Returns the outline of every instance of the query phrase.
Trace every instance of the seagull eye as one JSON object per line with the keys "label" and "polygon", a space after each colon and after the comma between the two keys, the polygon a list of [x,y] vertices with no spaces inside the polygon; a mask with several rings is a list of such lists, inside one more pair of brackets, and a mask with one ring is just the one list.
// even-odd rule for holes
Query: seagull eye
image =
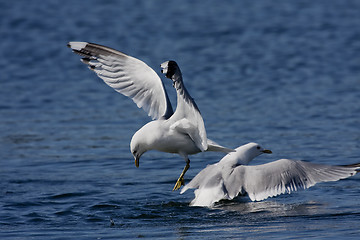
{"label": "seagull eye", "polygon": [[260,148],[260,146],[257,146],[258,151]]}

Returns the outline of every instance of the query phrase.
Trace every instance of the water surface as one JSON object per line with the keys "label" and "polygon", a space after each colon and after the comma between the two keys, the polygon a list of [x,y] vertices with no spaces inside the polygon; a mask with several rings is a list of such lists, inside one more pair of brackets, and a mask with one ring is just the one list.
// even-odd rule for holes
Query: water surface
{"label": "water surface", "polygon": [[[360,231],[360,177],[356,176],[339,182],[320,184],[308,190],[269,199],[262,202],[250,202],[247,198],[221,202],[211,209],[187,206],[194,195],[189,191],[182,195],[171,190],[185,163],[179,156],[152,151],[142,156],[139,169],[135,168],[129,145],[132,134],[150,119],[128,99],[109,88],[80,62],[78,57],[65,47],[68,41],[88,41],[110,46],[143,60],[159,73],[159,64],[169,59],[176,60],[182,69],[186,86],[202,112],[209,138],[233,148],[251,141],[255,141],[272,150],[273,155],[257,157],[256,162],[261,163],[282,158],[300,159],[327,164],[348,164],[359,162],[360,136],[360,3],[356,1],[210,1],[205,2],[183,1],[176,4],[172,1],[60,1],[0,1],[0,69],[0,235],[1,239],[119,239],[142,238],[165,239],[242,238],[258,239],[271,237],[285,239],[292,238],[358,238]],[[219,153],[202,153],[191,157],[191,167],[186,176],[187,181],[208,164],[216,162],[223,156]],[[170,82],[164,78],[171,100],[176,99]]]}

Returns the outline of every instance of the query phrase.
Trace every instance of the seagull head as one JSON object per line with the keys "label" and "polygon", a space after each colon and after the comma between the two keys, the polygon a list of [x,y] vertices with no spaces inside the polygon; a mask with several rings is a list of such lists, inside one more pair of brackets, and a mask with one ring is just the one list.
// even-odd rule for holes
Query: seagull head
{"label": "seagull head", "polygon": [[147,146],[141,141],[142,137],[141,139],[137,134],[134,134],[130,143],[130,148],[131,152],[134,157],[135,161],[135,166],[138,167],[139,167],[139,162],[140,158],[147,150],[145,146]]}
{"label": "seagull head", "polygon": [[175,61],[171,60],[165,62],[160,65],[162,69],[161,72],[168,78],[173,80],[174,81],[178,81],[176,80],[181,79],[181,73],[180,69]]}
{"label": "seagull head", "polygon": [[269,154],[273,153],[272,152],[271,150],[265,149],[257,143],[252,142],[242,146],[241,152],[243,153],[243,159],[248,163],[254,159],[256,157],[264,153]]}
{"label": "seagull head", "polygon": [[222,162],[231,163],[231,165],[246,165],[250,162],[256,157],[264,153],[269,154],[273,153],[272,152],[271,150],[265,149],[257,143],[252,142],[247,144],[246,144],[239,147],[235,149],[235,152],[232,152],[227,155],[221,160]]}

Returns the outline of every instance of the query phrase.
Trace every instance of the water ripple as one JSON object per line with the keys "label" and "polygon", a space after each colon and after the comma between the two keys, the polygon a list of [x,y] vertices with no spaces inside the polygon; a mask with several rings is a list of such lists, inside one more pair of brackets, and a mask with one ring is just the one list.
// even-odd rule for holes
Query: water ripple
{"label": "water ripple", "polygon": [[[66,46],[67,41],[90,41],[110,46],[143,60],[159,73],[159,63],[169,59],[177,60],[183,73],[186,86],[202,112],[209,138],[229,147],[235,147],[250,141],[256,141],[273,150],[272,156],[262,156],[255,160],[262,163],[281,158],[302,159],[327,164],[349,164],[359,161],[360,115],[360,69],[359,65],[360,37],[359,2],[351,0],[335,1],[256,1],[248,0],[223,2],[212,0],[206,2],[184,0],[179,5],[167,0],[151,1],[105,1],[89,0],[86,5],[80,2],[18,0],[14,1],[0,1],[0,51],[4,57],[0,58],[1,75],[0,82],[0,239],[120,239],[151,238],[156,239],[251,238],[308,239],[314,237],[341,239],[360,235],[359,175],[343,181],[317,185],[309,190],[269,199],[263,202],[250,202],[246,197],[233,201],[221,201],[213,208],[188,207],[194,193],[188,191],[183,195],[171,190],[185,163],[181,157],[152,151],[142,155],[140,168],[135,168],[129,145],[133,133],[150,120],[146,113],[136,108],[132,101],[116,93],[83,66],[79,60]],[[223,155],[219,153],[201,153],[191,157],[191,167],[185,176],[187,182],[208,164],[217,162]],[[164,83],[172,100],[176,100],[176,93],[167,79]]]}

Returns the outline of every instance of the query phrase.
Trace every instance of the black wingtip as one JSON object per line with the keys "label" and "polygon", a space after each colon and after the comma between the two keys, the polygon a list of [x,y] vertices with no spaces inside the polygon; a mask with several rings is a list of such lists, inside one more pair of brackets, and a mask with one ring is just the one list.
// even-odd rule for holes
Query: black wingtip
{"label": "black wingtip", "polygon": [[86,64],[89,64],[90,60],[90,58],[89,58],[85,57],[87,58],[82,58],[81,61]]}
{"label": "black wingtip", "polygon": [[168,66],[166,76],[167,78],[171,79],[172,77],[176,72],[177,71],[179,71],[179,68],[176,62],[172,60],[169,60],[168,62]]}

